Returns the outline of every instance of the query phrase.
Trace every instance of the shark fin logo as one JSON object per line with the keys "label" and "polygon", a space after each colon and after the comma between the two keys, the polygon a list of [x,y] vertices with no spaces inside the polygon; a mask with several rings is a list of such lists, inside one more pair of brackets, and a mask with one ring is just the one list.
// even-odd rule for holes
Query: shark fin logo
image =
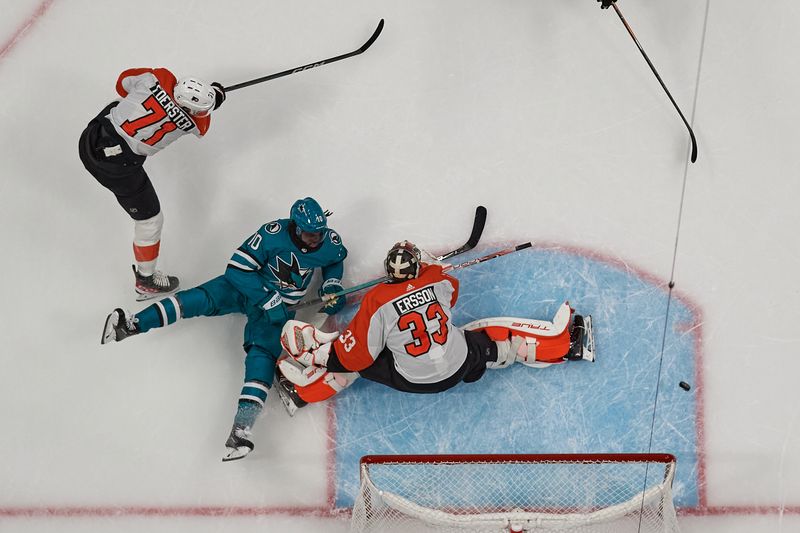
{"label": "shark fin logo", "polygon": [[308,275],[312,272],[312,269],[301,268],[298,260],[294,253],[290,253],[290,262],[284,261],[281,257],[277,257],[275,266],[268,265],[271,272],[278,282],[280,288],[301,288]]}

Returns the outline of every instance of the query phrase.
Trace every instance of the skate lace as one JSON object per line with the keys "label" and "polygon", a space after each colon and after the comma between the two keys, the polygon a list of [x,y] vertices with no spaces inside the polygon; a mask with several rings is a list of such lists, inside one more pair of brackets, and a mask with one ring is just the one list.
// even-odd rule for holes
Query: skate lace
{"label": "skate lace", "polygon": [[168,288],[170,285],[170,283],[167,275],[157,269],[153,274],[152,278],[153,284],[162,287]]}
{"label": "skate lace", "polygon": [[125,318],[126,328],[130,331],[136,331],[136,324],[138,324],[139,320],[136,316],[131,314],[126,311]]}

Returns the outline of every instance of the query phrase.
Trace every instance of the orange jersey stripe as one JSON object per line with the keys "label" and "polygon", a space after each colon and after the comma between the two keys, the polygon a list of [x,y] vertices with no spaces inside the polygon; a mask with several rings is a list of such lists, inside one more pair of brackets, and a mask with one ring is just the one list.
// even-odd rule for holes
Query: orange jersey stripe
{"label": "orange jersey stripe", "polygon": [[173,91],[177,81],[176,77],[167,68],[133,68],[123,71],[119,76],[116,85],[116,90],[121,97],[126,97],[128,93],[124,88],[122,83],[125,78],[129,77],[138,76],[147,73],[152,73],[156,78],[163,89],[168,92],[170,96],[173,96]]}

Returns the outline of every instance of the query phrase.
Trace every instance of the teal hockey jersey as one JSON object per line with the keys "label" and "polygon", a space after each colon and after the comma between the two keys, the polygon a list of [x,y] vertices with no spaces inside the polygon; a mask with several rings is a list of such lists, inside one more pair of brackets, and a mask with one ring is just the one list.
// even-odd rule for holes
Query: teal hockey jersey
{"label": "teal hockey jersey", "polygon": [[331,283],[341,284],[343,273],[343,261],[348,253],[338,233],[328,228],[321,245],[311,249],[289,230],[290,219],[278,219],[264,225],[234,252],[228,263],[225,273],[226,279],[244,295],[249,303],[267,310],[282,302],[289,305],[299,302],[306,293],[315,269],[321,268],[323,285]]}

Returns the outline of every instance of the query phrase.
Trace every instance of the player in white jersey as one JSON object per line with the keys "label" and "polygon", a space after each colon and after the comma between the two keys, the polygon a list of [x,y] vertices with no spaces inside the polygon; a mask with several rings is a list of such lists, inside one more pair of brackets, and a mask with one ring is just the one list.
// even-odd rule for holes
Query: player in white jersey
{"label": "player in white jersey", "polygon": [[210,113],[221,105],[225,98],[224,88],[218,83],[207,84],[197,78],[189,77],[179,80],[166,68],[136,68],[121,72],[115,87],[121,99],[110,103],[90,122],[81,135],[79,143],[79,155],[85,167],[99,183],[114,193],[119,203],[134,221],[135,288],[140,300],[169,293],[177,289],[179,284],[178,277],[165,275],[156,269],[160,246],[163,217],[158,197],[148,176],[142,166],[147,156],[154,155],[180,137],[187,134],[203,137],[210,125]]}
{"label": "player in white jersey", "polygon": [[373,287],[364,297],[358,312],[343,332],[325,333],[304,322],[290,320],[283,328],[281,342],[288,355],[279,361],[279,390],[282,400],[290,414],[307,403],[325,400],[349,385],[359,376],[405,392],[434,393],[446,390],[462,382],[474,382],[481,378],[487,368],[504,368],[518,361],[530,367],[544,367],[572,360],[594,361],[594,347],[591,317],[576,316],[566,301],[560,306],[552,322],[510,317],[489,318],[475,321],[461,328],[452,325],[452,309],[458,297],[459,281],[444,272],[443,265],[422,263],[419,250],[412,244],[404,241],[394,245],[387,254],[385,266],[390,282]]}

